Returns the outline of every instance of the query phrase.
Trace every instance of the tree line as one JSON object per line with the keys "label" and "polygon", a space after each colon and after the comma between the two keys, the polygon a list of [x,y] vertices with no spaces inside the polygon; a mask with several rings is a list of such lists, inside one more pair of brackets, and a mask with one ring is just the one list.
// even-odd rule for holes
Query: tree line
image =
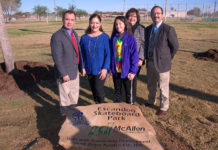
{"label": "tree line", "polygon": [[[5,21],[6,22],[10,22],[13,17],[14,13],[16,15],[25,15],[28,13],[24,13],[20,11],[19,10],[20,6],[22,5],[21,0],[0,0]],[[33,14],[37,14],[37,15],[40,21],[41,19],[41,17],[47,15],[45,14],[50,13],[47,11],[49,11],[47,7],[45,6],[38,5],[33,8]],[[68,9],[71,10],[75,11],[76,14],[79,18],[83,16],[87,16],[88,15],[87,11],[81,9],[77,9],[74,5],[70,5]],[[56,12],[58,17],[59,16],[61,17],[62,15],[67,9],[57,6]]]}
{"label": "tree line", "polygon": [[[4,16],[6,22],[10,22],[13,17],[13,15],[22,15],[27,16],[31,13],[28,12],[24,13],[20,11],[19,10],[20,6],[22,5],[21,0],[0,0],[1,3]],[[187,11],[187,15],[191,16],[202,17],[211,17],[218,16],[218,11],[214,13],[206,12],[202,12],[200,8],[196,7]],[[37,15],[39,20],[41,20],[41,17],[48,15],[46,14],[51,14],[46,6],[45,6],[38,5],[33,8],[33,12],[32,13],[35,14]],[[76,7],[75,5],[71,5],[67,8],[70,10],[73,10],[79,18],[83,16],[87,16],[88,14],[89,13],[85,10],[77,8]],[[68,9],[57,6],[55,14],[56,15],[60,17],[62,16],[63,12],[64,12]],[[106,13],[117,14],[121,12],[107,12],[97,11],[97,10],[93,13],[101,14]],[[171,8],[171,10],[174,10],[174,8]],[[54,13],[53,11],[52,15]]]}

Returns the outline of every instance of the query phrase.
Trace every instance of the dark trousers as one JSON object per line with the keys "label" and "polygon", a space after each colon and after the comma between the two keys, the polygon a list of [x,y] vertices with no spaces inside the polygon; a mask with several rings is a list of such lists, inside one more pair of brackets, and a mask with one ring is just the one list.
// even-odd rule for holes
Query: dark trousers
{"label": "dark trousers", "polygon": [[121,76],[121,74],[117,74],[117,76],[113,76],[114,88],[115,89],[114,94],[115,98],[115,102],[122,102],[124,101],[130,104],[134,104],[135,99],[134,97],[133,84],[133,80],[130,80],[127,78],[122,79]]}
{"label": "dark trousers", "polygon": [[138,71],[136,75],[138,77],[141,70],[141,66],[139,66],[138,69]]}
{"label": "dark trousers", "polygon": [[[133,88],[132,92],[133,90],[133,101],[134,103],[136,99],[136,95],[137,83],[137,78],[139,75],[141,68],[142,67],[138,67],[138,71],[135,77],[132,81],[133,81],[132,86],[133,84],[132,88]],[[120,89],[122,90],[122,99],[125,100],[126,99],[126,95],[125,90],[124,88]]]}
{"label": "dark trousers", "polygon": [[96,103],[100,103],[104,102],[104,97],[105,95],[104,90],[104,86],[105,78],[104,80],[100,80],[99,77],[100,76],[92,75],[88,75],[88,78],[91,90],[92,90],[94,100]]}

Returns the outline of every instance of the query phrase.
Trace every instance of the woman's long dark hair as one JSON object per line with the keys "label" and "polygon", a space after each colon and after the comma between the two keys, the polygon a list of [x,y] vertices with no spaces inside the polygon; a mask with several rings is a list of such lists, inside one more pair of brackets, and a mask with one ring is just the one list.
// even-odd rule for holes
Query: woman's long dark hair
{"label": "woman's long dark hair", "polygon": [[[101,24],[101,19],[100,15],[96,14],[92,14],[89,18],[89,25],[87,29],[85,31],[86,34],[90,34],[91,33],[91,29],[90,24],[93,18],[96,18],[94,17],[98,18],[98,19],[100,22]],[[101,32],[104,32],[102,26],[102,24],[99,29]]]}
{"label": "woman's long dark hair", "polygon": [[112,31],[111,38],[115,33],[119,32],[116,30],[116,21],[118,20],[122,21],[125,25],[125,27],[124,31],[131,35],[133,35],[132,31],[131,26],[127,20],[124,16],[117,16],[114,21],[113,30]]}

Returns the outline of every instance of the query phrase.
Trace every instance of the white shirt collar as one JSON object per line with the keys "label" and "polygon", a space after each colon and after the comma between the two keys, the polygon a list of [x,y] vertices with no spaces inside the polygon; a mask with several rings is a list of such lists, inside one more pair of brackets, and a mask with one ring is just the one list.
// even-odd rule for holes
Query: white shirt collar
{"label": "white shirt collar", "polygon": [[162,21],[157,24],[158,25],[153,24],[154,27],[159,28],[163,21]]}

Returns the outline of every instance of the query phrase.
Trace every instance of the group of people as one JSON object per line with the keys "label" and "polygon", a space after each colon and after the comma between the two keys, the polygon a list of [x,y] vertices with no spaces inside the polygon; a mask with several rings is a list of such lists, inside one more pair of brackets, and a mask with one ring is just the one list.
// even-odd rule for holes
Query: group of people
{"label": "group of people", "polygon": [[124,101],[133,105],[136,99],[136,94],[137,76],[139,75],[141,67],[144,63],[146,58],[147,77],[148,83],[148,101],[142,104],[145,106],[150,106],[155,105],[156,99],[157,87],[160,86],[160,109],[157,115],[165,115],[169,107],[169,85],[171,62],[178,48],[178,41],[174,28],[164,23],[163,22],[163,9],[158,6],[154,6],[151,11],[152,24],[146,28],[140,24],[140,16],[138,10],[134,8],[129,9],[125,16],[117,16],[114,21],[112,33],[110,38],[103,30],[101,17],[97,14],[92,14],[89,19],[89,25],[84,34],[79,41],[77,33],[73,30],[76,19],[76,14],[72,11],[66,11],[63,15],[63,24],[62,28],[52,35],[51,44],[52,55],[55,65],[55,74],[59,92],[61,113],[64,114],[67,107],[71,107],[77,104],[79,95],[79,71],[81,75],[88,78],[89,84],[92,91],[95,103],[100,103],[104,102],[104,85],[107,75],[113,78],[114,88],[114,102],[120,102]]}

